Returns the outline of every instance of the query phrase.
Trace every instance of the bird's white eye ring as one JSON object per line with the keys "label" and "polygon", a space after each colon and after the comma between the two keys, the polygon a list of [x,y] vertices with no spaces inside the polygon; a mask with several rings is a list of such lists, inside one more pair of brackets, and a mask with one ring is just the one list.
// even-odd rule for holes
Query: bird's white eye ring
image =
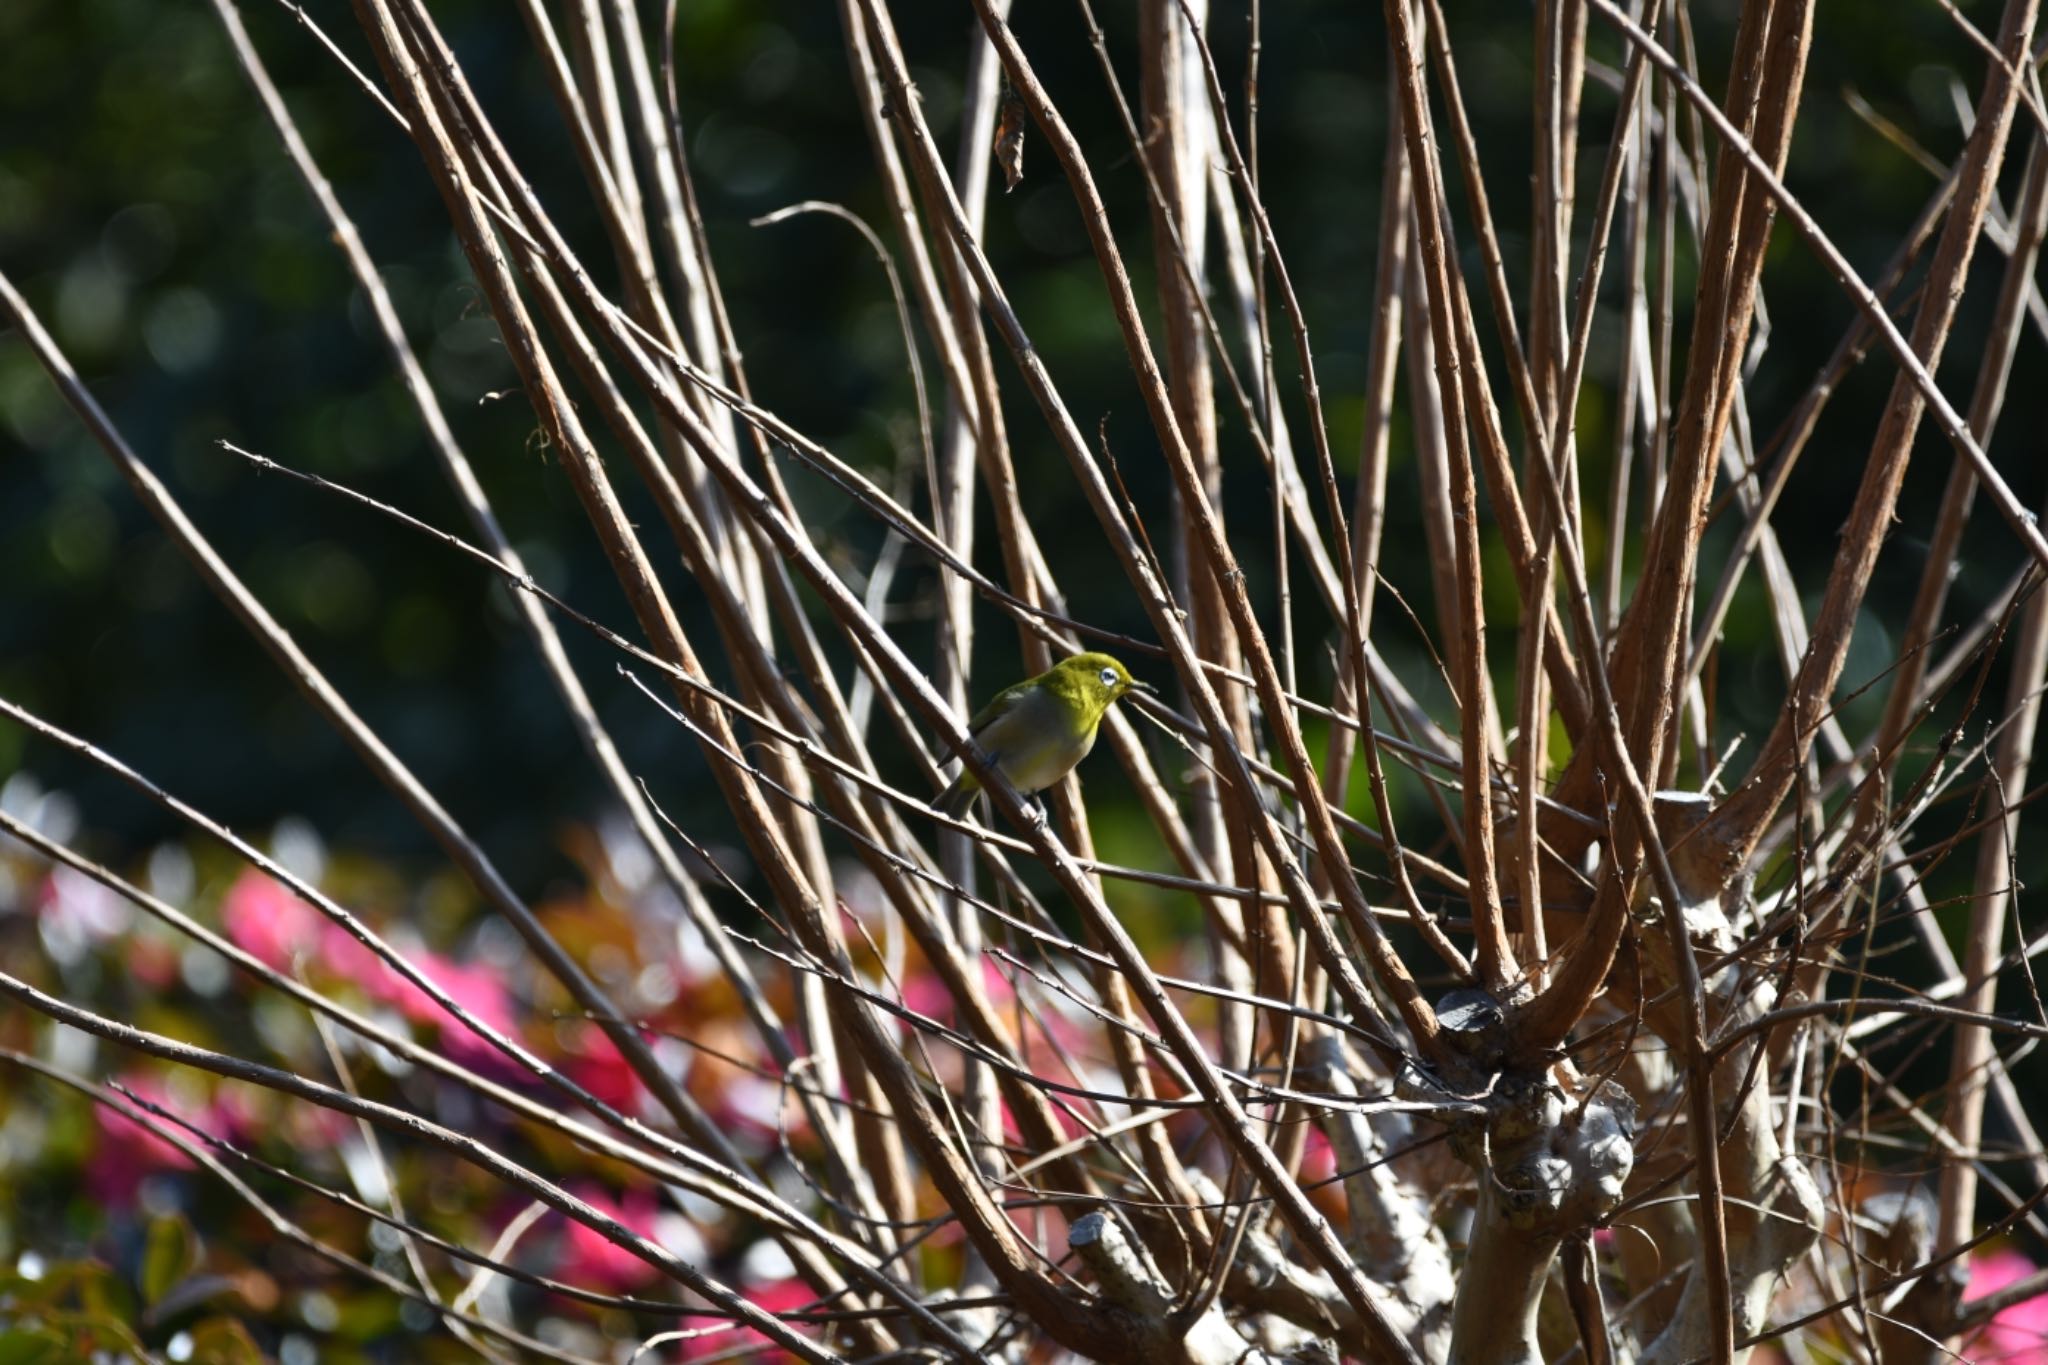
{"label": "bird's white eye ring", "polygon": [[1115,669],[1105,667],[1099,672],[1098,677],[1102,686],[1107,689],[1112,689],[1120,682]]}

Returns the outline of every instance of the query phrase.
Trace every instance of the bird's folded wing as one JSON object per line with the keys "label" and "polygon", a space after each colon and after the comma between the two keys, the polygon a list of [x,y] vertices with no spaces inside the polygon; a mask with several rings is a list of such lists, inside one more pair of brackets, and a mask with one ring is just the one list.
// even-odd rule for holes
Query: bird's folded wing
{"label": "bird's folded wing", "polygon": [[1002,718],[1028,694],[1033,683],[1025,682],[1013,686],[996,695],[991,701],[972,717],[967,727],[970,735],[978,738],[991,725]]}

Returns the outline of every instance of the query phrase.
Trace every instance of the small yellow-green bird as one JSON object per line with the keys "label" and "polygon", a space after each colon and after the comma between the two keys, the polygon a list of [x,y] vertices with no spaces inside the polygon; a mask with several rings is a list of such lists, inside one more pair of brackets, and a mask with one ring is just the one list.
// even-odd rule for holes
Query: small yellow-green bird
{"label": "small yellow-green bird", "polygon": [[[969,734],[985,755],[1021,794],[1035,793],[1056,784],[1092,750],[1103,715],[1114,702],[1135,688],[1152,693],[1151,685],[1133,679],[1123,664],[1107,654],[1091,652],[1068,657],[1046,672],[1002,691],[968,723]],[[940,812],[957,817],[966,810],[982,786],[969,770],[963,769],[934,803]]]}

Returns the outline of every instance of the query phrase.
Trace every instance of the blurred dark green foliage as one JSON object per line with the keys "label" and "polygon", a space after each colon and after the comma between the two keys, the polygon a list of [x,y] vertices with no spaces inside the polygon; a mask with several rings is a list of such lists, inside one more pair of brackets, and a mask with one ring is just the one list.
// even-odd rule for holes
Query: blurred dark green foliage
{"label": "blurred dark green foliage", "polygon": [[[16,0],[0,9],[0,264],[27,289],[119,425],[355,704],[525,885],[561,870],[553,831],[604,799],[497,587],[427,542],[301,486],[256,474],[213,444],[223,438],[369,491],[451,529],[461,524],[353,286],[203,2]],[[336,844],[411,859],[425,839],[245,638],[141,512],[19,345],[0,342],[0,691],[87,735],[238,826],[304,813]],[[827,198],[884,221],[831,6],[681,5],[678,56],[684,116],[717,261],[759,398],[887,483],[915,450],[914,417],[894,314],[873,257],[843,225],[814,217],[756,230],[747,219],[802,198]],[[576,506],[534,432],[515,383],[413,151],[282,6],[249,0],[245,15],[320,159],[358,221],[500,514],[543,580],[606,621],[629,619]],[[1373,6],[1266,7],[1259,92],[1261,180],[1312,326],[1342,474],[1354,464],[1386,107],[1383,40]],[[1944,159],[1961,141],[1953,90],[1972,100],[1982,57],[1936,5],[1887,7],[1883,24],[1858,0],[1824,3],[1789,179],[1862,271],[1875,272],[1931,189],[1930,177],[1849,111],[1847,84]],[[1164,535],[1165,485],[1068,191],[1034,137],[1023,187],[991,205],[988,241],[1018,309],[1085,428],[1102,418],[1136,497]],[[531,180],[601,276],[609,265],[524,31],[508,5],[454,0],[434,8]],[[1523,12],[1457,13],[1462,72],[1518,292],[1526,272],[1529,32]],[[1881,357],[1861,367],[1835,398],[1777,519],[1801,582],[1817,595],[1892,371]],[[1142,185],[1071,6],[1027,5],[1017,28],[1096,163],[1149,304]],[[1852,314],[1848,300],[1782,226],[1766,275],[1770,346],[1748,394],[1760,439],[1795,403]],[[1143,626],[1036,416],[1015,396],[1008,415],[1034,521],[1076,528],[1050,543],[1082,615],[1117,629]],[[1925,435],[1849,668],[1849,687],[1879,674],[1921,566],[1925,534],[1950,457],[1939,437]],[[608,653],[570,637],[634,766],[714,831],[718,813],[686,808],[703,772],[688,742],[612,675]],[[1783,683],[1758,593],[1744,589],[1717,673],[1717,743],[1769,723]],[[961,5],[900,15],[927,111],[943,139],[954,130],[970,11]],[[2029,502],[2040,500],[2044,462],[2030,457],[2048,423],[2041,345],[2024,346],[1994,452]],[[1234,533],[1269,604],[1267,484],[1227,400],[1222,415]],[[1593,545],[1603,546],[1615,337],[1610,314],[1596,336],[1581,427]],[[1411,464],[1398,436],[1383,571],[1431,623]],[[103,777],[34,757],[85,800],[90,825],[134,847],[170,832],[161,813],[118,796]],[[880,532],[821,481],[790,471],[815,533],[856,564],[872,557]],[[2017,562],[2014,546],[1981,505],[1954,607],[1974,611]],[[1942,380],[1966,394],[1999,258],[1983,250]],[[930,568],[913,556],[896,592],[905,642],[928,654]],[[1614,108],[1610,92],[1589,83],[1578,183],[1590,201]],[[1400,613],[1382,610],[1379,638],[1426,697],[1444,694]],[[1708,87],[1718,89],[1733,5],[1694,7]],[[977,690],[1015,674],[1012,632],[984,615]],[[1223,81],[1242,94],[1245,14],[1226,7],[1214,21]],[[346,4],[310,8],[351,55],[364,60]],[[1129,73],[1131,15],[1102,6],[1113,52]],[[1319,621],[1304,612],[1303,669],[1327,668]],[[1507,650],[1513,598],[1499,572],[1489,598]],[[20,732],[0,726],[0,773],[28,758]],[[1298,435],[1302,414],[1283,335],[1277,362]],[[1883,688],[1848,705],[1852,732],[1872,719]],[[1708,540],[1709,582],[1735,533],[1725,523]],[[1468,276],[1478,288],[1477,252],[1456,190]],[[1618,63],[1618,44],[1595,24],[1594,60]]]}

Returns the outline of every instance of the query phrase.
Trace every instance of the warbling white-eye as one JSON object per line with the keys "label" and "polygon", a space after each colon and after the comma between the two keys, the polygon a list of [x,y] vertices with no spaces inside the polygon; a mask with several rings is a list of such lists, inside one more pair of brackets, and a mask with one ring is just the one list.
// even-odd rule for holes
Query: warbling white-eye
{"label": "warbling white-eye", "polygon": [[[1043,674],[1006,688],[970,720],[968,730],[976,745],[1021,794],[1034,793],[1056,784],[1092,750],[1102,717],[1113,703],[1133,689],[1154,691],[1148,684],[1133,679],[1123,664],[1107,654],[1090,652],[1068,657]],[[934,803],[941,812],[956,816],[965,811],[982,786],[970,771],[963,769]]]}

